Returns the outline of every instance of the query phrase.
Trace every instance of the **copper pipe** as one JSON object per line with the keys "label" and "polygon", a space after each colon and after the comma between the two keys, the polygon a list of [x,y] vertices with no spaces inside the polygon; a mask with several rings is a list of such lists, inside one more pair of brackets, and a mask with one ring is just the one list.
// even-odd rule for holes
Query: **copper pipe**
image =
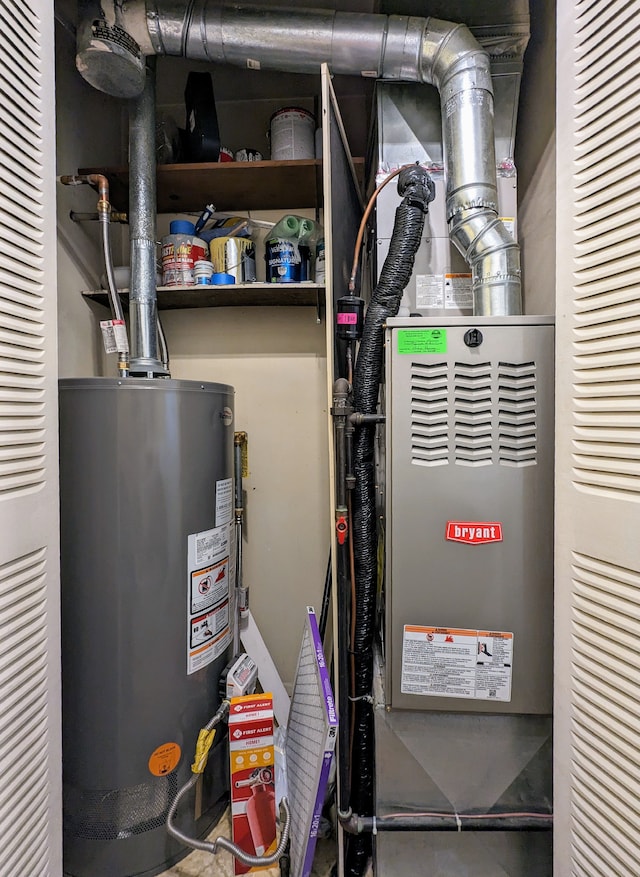
{"label": "copper pipe", "polygon": [[87,184],[96,188],[100,196],[100,201],[109,202],[109,182],[107,177],[101,174],[89,174],[85,175],[65,175],[60,177],[60,182],[64,185],[73,186]]}
{"label": "copper pipe", "polygon": [[359,261],[359,257],[366,225],[376,200],[383,188],[404,169],[413,165],[405,165],[392,172],[376,189],[371,196],[364,212],[360,225],[354,249],[354,258],[348,288],[350,293],[353,294],[355,287],[355,282]]}

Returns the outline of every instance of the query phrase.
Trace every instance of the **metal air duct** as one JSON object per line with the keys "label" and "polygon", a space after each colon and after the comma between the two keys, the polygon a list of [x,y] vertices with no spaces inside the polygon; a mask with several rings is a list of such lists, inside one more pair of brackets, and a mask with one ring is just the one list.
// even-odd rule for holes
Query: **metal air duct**
{"label": "metal air duct", "polygon": [[[78,30],[77,68],[90,83],[103,91],[125,97],[135,96],[136,76],[142,89],[145,69],[139,65],[141,55],[163,54],[259,69],[317,73],[320,64],[327,61],[333,73],[434,84],[440,93],[447,192],[447,217],[451,238],[471,266],[475,308],[477,315],[521,314],[520,249],[498,217],[493,118],[493,93],[488,57],[466,26],[432,18],[360,14],[326,10],[282,9],[193,0],[135,0],[125,5],[112,0],[113,12],[105,12],[106,0],[84,0],[81,25]],[[134,45],[127,70],[120,73],[121,91],[112,70],[105,65],[106,53],[113,53],[119,68],[123,67],[123,30]]]}

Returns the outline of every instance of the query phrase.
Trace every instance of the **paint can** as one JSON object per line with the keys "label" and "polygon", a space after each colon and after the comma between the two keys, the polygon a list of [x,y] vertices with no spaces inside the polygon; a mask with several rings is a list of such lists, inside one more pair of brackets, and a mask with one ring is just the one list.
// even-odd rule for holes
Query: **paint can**
{"label": "paint can", "polygon": [[212,239],[209,246],[211,261],[213,263],[214,273],[233,275],[236,283],[251,282],[256,282],[255,244],[250,238],[231,237],[227,236]]}
{"label": "paint can", "polygon": [[170,223],[170,234],[162,238],[162,286],[187,286],[195,284],[194,265],[196,261],[206,259],[206,243],[194,235],[194,224],[184,220],[175,220]]}
{"label": "paint can", "polygon": [[266,241],[266,251],[265,255],[266,265],[266,281],[273,283],[297,283],[309,280],[310,247],[288,238],[274,238]]}
{"label": "paint can", "polygon": [[286,107],[277,111],[271,116],[270,127],[271,159],[276,161],[306,159],[315,159],[315,119],[312,113],[305,109],[296,107]]}

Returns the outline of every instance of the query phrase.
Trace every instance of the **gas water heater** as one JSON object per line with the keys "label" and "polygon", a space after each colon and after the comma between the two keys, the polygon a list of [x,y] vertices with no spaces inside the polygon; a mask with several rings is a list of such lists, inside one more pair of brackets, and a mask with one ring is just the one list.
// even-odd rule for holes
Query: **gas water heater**
{"label": "gas water heater", "polygon": [[[61,554],[63,650],[64,870],[71,877],[118,877],[157,874],[188,852],[166,833],[165,823],[169,806],[188,777],[195,739],[220,702],[218,682],[231,653],[233,614],[230,605],[234,572],[233,508],[233,389],[226,385],[173,380],[66,379],[60,382]],[[177,825],[189,835],[202,837],[226,807],[229,785],[227,747],[221,734],[193,799],[177,813]]]}

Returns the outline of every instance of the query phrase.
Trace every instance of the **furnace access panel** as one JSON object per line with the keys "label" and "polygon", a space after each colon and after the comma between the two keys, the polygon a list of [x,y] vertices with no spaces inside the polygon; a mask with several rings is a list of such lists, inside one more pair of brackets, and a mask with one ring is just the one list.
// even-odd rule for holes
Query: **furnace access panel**
{"label": "furnace access panel", "polygon": [[553,444],[554,330],[552,317],[459,318],[391,319],[386,336],[386,490],[386,632],[387,700],[393,708],[510,713],[550,713],[552,704]]}

